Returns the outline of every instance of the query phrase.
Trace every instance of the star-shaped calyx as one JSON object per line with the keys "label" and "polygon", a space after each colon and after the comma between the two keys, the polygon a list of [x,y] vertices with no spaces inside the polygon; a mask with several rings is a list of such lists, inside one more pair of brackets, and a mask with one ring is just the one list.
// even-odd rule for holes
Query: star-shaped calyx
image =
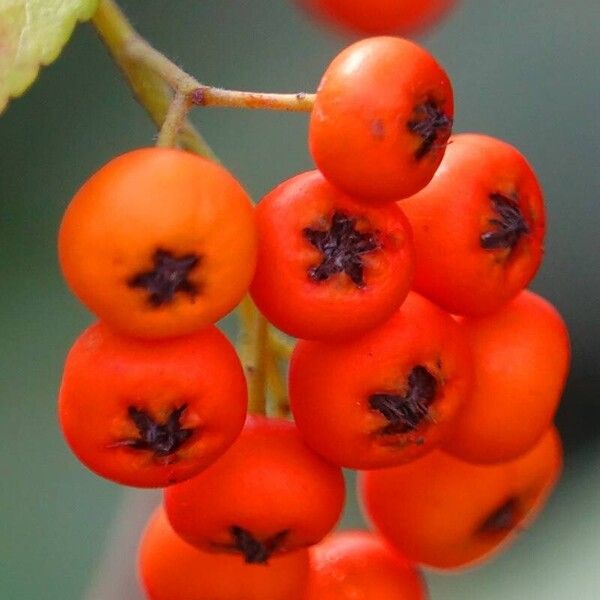
{"label": "star-shaped calyx", "polygon": [[153,268],[148,271],[138,273],[129,280],[128,285],[133,288],[144,288],[148,293],[148,301],[154,306],[159,306],[171,302],[178,292],[188,294],[192,299],[198,292],[198,286],[187,278],[200,261],[200,256],[189,254],[178,257],[166,250],[158,249],[153,256]]}
{"label": "star-shaped calyx", "polygon": [[518,503],[515,498],[510,498],[505,502],[485,519],[479,528],[479,533],[486,534],[497,534],[512,530],[517,522],[519,514]]}
{"label": "star-shaped calyx", "polygon": [[390,423],[378,432],[384,435],[407,433],[416,429],[422,421],[428,415],[429,409],[435,398],[437,389],[437,379],[424,367],[419,365],[414,367],[408,377],[406,392],[402,394],[398,393],[374,393],[369,398],[369,404],[372,409],[380,412]]}
{"label": "star-shaped calyx", "polygon": [[310,244],[321,253],[321,262],[316,266],[311,267],[308,272],[309,277],[314,281],[321,282],[336,274],[345,273],[357,287],[365,287],[364,274],[363,255],[378,250],[380,246],[374,233],[363,233],[356,229],[356,219],[339,212],[335,212],[332,217],[330,228],[325,230],[305,228],[303,234]]}
{"label": "star-shaped calyx", "polygon": [[149,413],[134,406],[128,407],[128,415],[138,430],[139,437],[121,440],[114,446],[126,446],[138,450],[152,451],[156,457],[160,458],[172,455],[193,435],[194,429],[182,427],[180,420],[188,405],[184,404],[172,411],[164,423],[157,423]]}
{"label": "star-shaped calyx", "polygon": [[512,249],[518,242],[522,235],[529,233],[529,227],[521,211],[517,201],[500,193],[491,193],[489,198],[494,210],[498,217],[490,220],[489,223],[495,228],[480,235],[480,246],[486,250],[504,248]]}
{"label": "star-shaped calyx", "polygon": [[268,538],[263,541],[258,540],[251,532],[241,527],[234,525],[228,530],[233,539],[233,543],[229,548],[243,555],[246,563],[251,564],[263,564],[267,562],[271,555],[279,549],[290,531],[286,530],[281,531]]}
{"label": "star-shaped calyx", "polygon": [[446,144],[451,132],[453,121],[439,106],[437,102],[430,100],[417,106],[414,112],[413,119],[407,123],[408,129],[413,133],[420,137],[422,141],[415,153],[415,159],[420,160],[423,158],[436,146],[440,146]]}

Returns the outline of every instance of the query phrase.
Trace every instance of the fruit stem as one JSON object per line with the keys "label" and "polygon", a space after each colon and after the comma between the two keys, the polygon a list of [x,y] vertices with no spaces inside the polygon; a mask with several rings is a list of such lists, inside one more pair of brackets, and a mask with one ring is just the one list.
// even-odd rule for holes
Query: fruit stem
{"label": "fruit stem", "polygon": [[[278,417],[287,418],[290,414],[290,409],[285,374],[285,364],[290,358],[294,347],[294,343],[286,338],[277,330],[271,326],[268,333],[269,334],[267,358],[267,383],[271,396],[273,414]],[[283,365],[283,373],[281,368]]]}
{"label": "fruit stem", "polygon": [[268,321],[258,310],[250,298],[246,296],[239,307],[238,314],[240,321],[239,349],[240,355],[248,383],[249,403],[249,413],[266,415],[266,394],[267,360],[269,353]]}
{"label": "fruit stem", "polygon": [[[286,382],[280,367],[280,361],[288,361],[294,346],[275,329],[268,322],[260,313],[250,298],[246,297],[238,308],[237,314],[240,322],[238,346],[248,383],[250,401],[249,402],[249,411],[256,414],[272,413],[276,417],[288,417],[290,413]],[[267,390],[269,394],[269,410],[267,410]]]}
{"label": "fruit stem", "polygon": [[[173,98],[173,94],[161,76],[143,62],[139,62],[131,57],[128,50],[129,46],[138,43],[148,45],[143,41],[114,0],[101,0],[92,22],[104,44],[124,75],[137,100],[145,109],[156,126],[161,127],[166,117]],[[217,157],[201,135],[187,120],[183,120],[178,137],[179,144],[184,148],[205,157],[216,161]]]}
{"label": "fruit stem", "polygon": [[289,94],[229,90],[211,86],[202,83],[186,72],[149,44],[137,35],[129,40],[125,48],[127,55],[133,60],[150,68],[174,89],[188,96],[191,105],[207,107],[220,107],[301,112],[310,112],[314,104],[315,95],[304,93],[287,93]]}
{"label": "fruit stem", "polygon": [[315,94],[299,93],[290,93],[286,94],[278,93],[252,92],[223,89],[205,85],[201,85],[190,93],[191,102],[195,105],[206,107],[219,107],[261,110],[274,110],[292,112],[310,112],[314,106]]}
{"label": "fruit stem", "polygon": [[[146,73],[166,84],[176,93],[181,93],[186,97],[191,105],[207,107],[221,107],[301,112],[311,112],[316,95],[304,93],[292,93],[286,94],[227,90],[203,84],[175,64],[163,54],[154,48],[136,32],[114,0],[101,0],[93,22],[103,40],[130,82],[138,99],[146,108],[157,103],[143,85]],[[163,107],[163,114],[167,110]]]}
{"label": "fruit stem", "polygon": [[289,416],[290,412],[287,390],[284,378],[280,370],[278,359],[271,344],[267,353],[267,383],[272,396],[273,408],[273,415],[284,418]]}
{"label": "fruit stem", "polygon": [[273,328],[270,328],[269,333],[269,343],[274,355],[276,359],[288,361],[294,349],[294,343],[286,338],[277,330]]}
{"label": "fruit stem", "polygon": [[255,414],[266,414],[266,368],[267,356],[269,352],[268,345],[268,322],[266,318],[256,310],[256,318],[254,332],[253,356],[252,357],[254,368],[253,376],[250,383],[249,394],[249,411]]}
{"label": "fruit stem", "polygon": [[156,145],[160,147],[173,147],[177,145],[179,133],[182,129],[190,108],[190,104],[187,96],[177,91],[170,105],[164,121],[159,133]]}

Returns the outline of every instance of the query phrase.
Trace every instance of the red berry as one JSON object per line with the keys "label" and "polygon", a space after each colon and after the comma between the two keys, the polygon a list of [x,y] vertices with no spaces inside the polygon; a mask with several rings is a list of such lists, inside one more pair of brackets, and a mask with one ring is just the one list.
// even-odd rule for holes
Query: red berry
{"label": "red berry", "polygon": [[263,314],[280,329],[293,336],[308,339],[352,336],[367,330],[389,317],[403,301],[408,293],[412,272],[412,250],[410,229],[402,211],[393,203],[377,208],[362,204],[330,185],[318,171],[300,174],[281,184],[266,196],[258,206],[259,254],[255,278],[251,287],[252,297]]}
{"label": "red berry", "polygon": [[331,23],[363,35],[402,34],[406,35],[420,32],[432,25],[446,14],[455,4],[457,0],[303,0],[299,0],[310,10]]}
{"label": "red berry", "polygon": [[165,506],[170,521],[176,532],[189,542],[202,549],[215,551],[220,550],[242,554],[249,563],[265,563],[271,556],[315,544],[334,527],[342,511],[344,499],[344,482],[340,469],[328,464],[304,445],[292,422],[249,416],[243,432],[226,454],[198,476],[165,490]]}
{"label": "red berry", "polygon": [[461,318],[461,326],[472,351],[474,366],[473,389],[453,426],[452,435],[444,449],[467,461],[485,463],[511,460],[530,449],[549,427],[556,411],[568,372],[570,352],[568,331],[561,317],[554,307],[542,298],[526,290],[503,308],[489,316]]}
{"label": "red berry", "polygon": [[159,509],[150,520],[140,544],[138,566],[141,582],[148,600],[303,600],[308,573],[308,551],[304,549],[271,558],[267,564],[247,564],[240,555],[201,551],[182,540],[172,529],[163,510]]}
{"label": "red berry", "polygon": [[305,600],[427,600],[427,595],[425,585],[417,570],[378,536],[364,531],[345,531],[333,534],[310,549],[310,570],[309,581]]}
{"label": "red berry", "polygon": [[416,193],[430,181],[443,156],[452,125],[453,113],[453,97],[451,84],[446,73],[429,53],[410,41],[392,37],[377,37],[360,41],[343,50],[328,67],[320,83],[310,121],[309,136],[310,150],[318,168],[332,184],[351,195],[373,200],[400,199]]}
{"label": "red berry", "polygon": [[99,475],[122,484],[141,487],[163,487],[193,476],[220,456],[234,441],[242,429],[246,413],[247,399],[246,383],[240,362],[230,342],[214,326],[186,337],[149,341],[124,337],[112,331],[102,322],[84,331],[67,356],[59,398],[59,413],[62,430],[71,449],[85,465]]}
{"label": "red berry", "polygon": [[416,461],[399,467],[366,472],[362,476],[360,490],[366,514],[384,537],[409,559],[427,566],[443,569],[452,569],[475,564],[489,557],[500,549],[534,519],[544,505],[560,474],[562,459],[560,439],[555,429],[551,428],[532,450],[511,462],[483,466],[467,463],[436,450]]}
{"label": "red berry", "polygon": [[451,433],[452,422],[468,392],[470,381],[470,358],[458,325],[450,316],[420,296],[411,293],[400,309],[385,323],[360,337],[344,343],[299,341],[291,358],[289,387],[291,408],[298,427],[307,444],[333,463],[347,467],[365,469],[396,465],[423,455],[444,441]]}
{"label": "red berry", "polygon": [[523,156],[513,146],[494,138],[473,134],[461,134],[452,138],[441,165],[430,184],[420,192],[400,203],[413,227],[416,252],[415,289],[453,314],[480,315],[492,313],[519,293],[534,276],[542,260],[545,219],[542,192],[534,172]]}

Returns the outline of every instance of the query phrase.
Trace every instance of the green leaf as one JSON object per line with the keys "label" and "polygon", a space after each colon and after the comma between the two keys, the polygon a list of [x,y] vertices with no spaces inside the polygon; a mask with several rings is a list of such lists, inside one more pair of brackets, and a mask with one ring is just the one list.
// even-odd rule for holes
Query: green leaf
{"label": "green leaf", "polygon": [[71,35],[77,21],[91,18],[99,0],[0,0],[0,113],[5,108],[10,98],[20,96],[34,81],[41,66],[49,64],[55,60]]}

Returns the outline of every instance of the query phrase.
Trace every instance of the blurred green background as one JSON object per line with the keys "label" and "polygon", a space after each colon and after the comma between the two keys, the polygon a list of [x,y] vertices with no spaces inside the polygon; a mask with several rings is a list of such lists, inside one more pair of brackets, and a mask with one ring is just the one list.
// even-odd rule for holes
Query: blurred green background
{"label": "blurred green background", "polygon": [[[86,177],[115,154],[153,142],[155,133],[143,111],[137,106],[90,26],[82,25],[56,64],[45,70],[27,96],[13,103],[0,119],[0,448],[0,598],[4,600],[136,600],[133,564],[135,538],[157,494],[125,491],[92,476],[67,452],[56,425],[55,398],[65,351],[91,318],[66,291],[58,271],[55,252],[56,231],[66,203]],[[597,0],[464,0],[459,10],[421,41],[441,60],[453,79],[457,103],[456,131],[483,131],[519,146],[536,168],[546,191],[549,220],[546,262],[532,287],[555,303],[569,324],[574,350],[572,374],[558,418],[567,451],[564,479],[543,516],[506,555],[486,567],[457,576],[429,575],[433,600],[551,600],[600,598],[600,421],[598,368],[600,323],[598,263],[600,216],[599,112],[600,4]],[[314,90],[326,63],[350,40],[320,27],[295,8],[291,0],[125,0],[121,3],[143,35],[204,82],[235,88],[286,91]],[[256,198],[286,177],[311,167],[306,148],[306,115],[196,109],[193,118],[223,160]],[[359,523],[355,504],[351,501],[345,524]]]}

